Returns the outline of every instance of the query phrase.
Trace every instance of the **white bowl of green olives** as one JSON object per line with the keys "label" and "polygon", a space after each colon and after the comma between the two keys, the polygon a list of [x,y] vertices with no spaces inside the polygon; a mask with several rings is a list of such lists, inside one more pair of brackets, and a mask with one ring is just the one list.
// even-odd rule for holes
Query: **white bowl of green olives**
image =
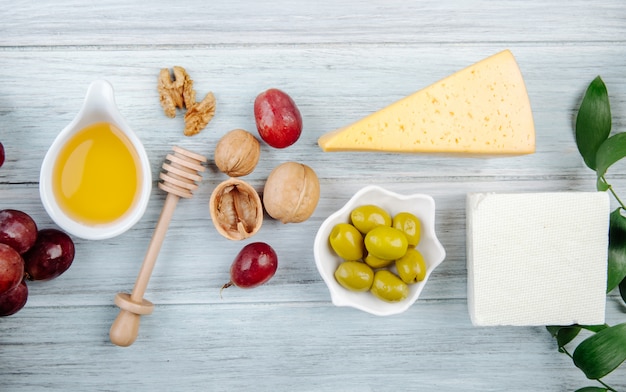
{"label": "white bowl of green olives", "polygon": [[435,234],[435,203],[432,197],[422,194],[401,195],[376,186],[366,186],[360,190],[340,209],[328,217],[319,228],[314,243],[314,258],[319,272],[328,287],[333,305],[352,307],[379,316],[386,316],[402,313],[415,303],[433,271],[445,259],[445,251]]}

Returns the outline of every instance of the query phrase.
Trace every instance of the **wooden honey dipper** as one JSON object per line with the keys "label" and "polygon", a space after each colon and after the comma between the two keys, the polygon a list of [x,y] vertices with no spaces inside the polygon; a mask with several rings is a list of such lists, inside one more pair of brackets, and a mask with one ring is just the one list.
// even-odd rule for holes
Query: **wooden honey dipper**
{"label": "wooden honey dipper", "polygon": [[117,293],[114,302],[121,309],[110,329],[110,341],[119,346],[130,346],[137,338],[141,316],[151,314],[154,307],[153,303],[143,298],[147,286],[158,255],[172,216],[179,198],[189,198],[193,196],[192,192],[199,186],[195,183],[201,180],[200,172],[206,170],[202,163],[208,161],[205,157],[176,146],[172,148],[175,153],[167,155],[160,174],[158,187],[168,193],[166,199],[132,292],[131,294],[123,293]]}

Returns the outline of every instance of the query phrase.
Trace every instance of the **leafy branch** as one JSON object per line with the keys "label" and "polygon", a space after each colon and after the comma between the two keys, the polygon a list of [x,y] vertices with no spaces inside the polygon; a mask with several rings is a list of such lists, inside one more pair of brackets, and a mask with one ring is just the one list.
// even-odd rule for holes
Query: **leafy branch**
{"label": "leafy branch", "polygon": [[[577,114],[575,130],[577,147],[587,167],[595,171],[597,176],[596,187],[598,191],[609,191],[620,206],[610,214],[609,231],[607,282],[607,294],[618,287],[622,300],[626,302],[626,217],[621,213],[626,211],[626,207],[606,178],[607,171],[615,163],[626,157],[626,133],[617,133],[610,137],[612,120],[607,88],[599,75],[589,84]],[[605,325],[589,326],[582,325],[560,326],[548,326],[547,329],[556,340],[559,351],[569,356],[577,367],[583,371],[587,378],[597,381],[602,387],[591,386],[579,389],[575,392],[584,392],[617,391],[601,380],[626,360],[626,322],[612,326]],[[565,346],[572,342],[583,329],[593,334],[581,341],[571,354]]]}

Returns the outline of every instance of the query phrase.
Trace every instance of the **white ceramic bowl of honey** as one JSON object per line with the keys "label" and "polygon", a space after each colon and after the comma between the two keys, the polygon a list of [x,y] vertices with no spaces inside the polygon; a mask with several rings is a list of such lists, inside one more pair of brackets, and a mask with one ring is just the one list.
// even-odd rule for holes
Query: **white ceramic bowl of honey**
{"label": "white ceramic bowl of honey", "polygon": [[99,80],[90,84],[82,107],[72,122],[65,127],[56,137],[43,160],[40,173],[40,195],[44,208],[59,227],[76,237],[92,240],[106,239],[120,235],[132,227],[143,215],[148,203],[152,187],[152,178],[149,161],[142,143],[119,112],[115,101],[113,88],[107,81]]}

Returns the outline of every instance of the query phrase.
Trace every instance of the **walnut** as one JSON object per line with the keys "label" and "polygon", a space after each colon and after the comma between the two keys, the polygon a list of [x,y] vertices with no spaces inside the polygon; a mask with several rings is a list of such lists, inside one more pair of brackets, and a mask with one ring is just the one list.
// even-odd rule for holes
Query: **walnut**
{"label": "walnut", "polygon": [[181,109],[190,107],[195,104],[195,92],[193,89],[193,82],[183,67],[177,66],[173,66],[173,72],[174,80],[172,80],[170,72],[167,68],[161,69],[159,76],[157,89],[159,90],[161,104],[166,115],[171,118],[175,117],[177,108]]}
{"label": "walnut", "polygon": [[174,72],[176,76],[176,68],[180,68],[184,73],[184,79],[182,95],[185,108],[189,109],[196,104],[196,93],[193,87],[193,81],[182,67],[174,67]]}
{"label": "walnut", "polygon": [[215,113],[216,100],[212,92],[209,92],[201,102],[197,103],[190,107],[188,109],[184,116],[185,124],[184,135],[188,136],[192,136],[200,132],[212,119]]}
{"label": "walnut", "polygon": [[160,97],[161,106],[168,117],[173,118],[176,116],[176,109],[187,109],[184,117],[185,125],[184,134],[187,136],[195,135],[205,128],[214,116],[216,103],[213,93],[209,92],[201,102],[196,102],[196,93],[193,87],[193,81],[183,67],[177,66],[173,66],[173,81],[169,69],[165,68],[160,70],[157,87]]}
{"label": "walnut", "polygon": [[250,133],[241,129],[235,129],[224,135],[218,142],[215,149],[214,157],[215,163],[219,170],[231,177],[237,177],[244,176],[251,173],[258,163],[260,156],[260,142]]}
{"label": "walnut", "polygon": [[298,223],[307,220],[313,213],[318,203],[320,196],[320,186],[318,178],[314,170],[307,165],[295,162],[285,162],[272,170],[267,179],[264,187],[263,196],[263,201],[266,212],[273,218],[279,220],[283,223]]}
{"label": "walnut", "polygon": [[211,218],[215,227],[220,234],[226,238],[233,240],[242,240],[250,237],[256,233],[261,227],[263,220],[263,206],[259,195],[253,187],[240,179],[231,178],[217,185],[210,198],[209,205]]}

